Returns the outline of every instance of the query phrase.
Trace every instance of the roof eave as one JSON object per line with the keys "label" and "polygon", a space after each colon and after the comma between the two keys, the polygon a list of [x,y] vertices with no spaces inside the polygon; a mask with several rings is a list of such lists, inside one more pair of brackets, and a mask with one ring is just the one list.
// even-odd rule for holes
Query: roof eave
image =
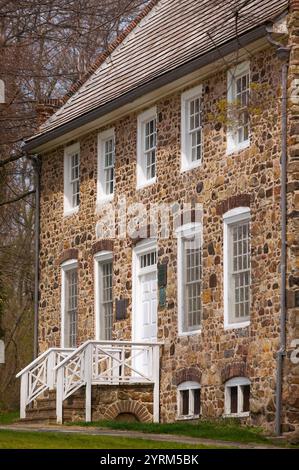
{"label": "roof eave", "polygon": [[23,150],[28,153],[32,153],[41,146],[95,120],[111,112],[156,89],[165,85],[216,61],[220,58],[230,54],[240,48],[245,47],[251,43],[266,36],[267,32],[265,23],[251,30],[243,35],[216,48],[206,54],[200,56],[156,78],[151,80],[108,103],[87,113],[80,116],[73,120],[46,133],[32,138],[24,143]]}

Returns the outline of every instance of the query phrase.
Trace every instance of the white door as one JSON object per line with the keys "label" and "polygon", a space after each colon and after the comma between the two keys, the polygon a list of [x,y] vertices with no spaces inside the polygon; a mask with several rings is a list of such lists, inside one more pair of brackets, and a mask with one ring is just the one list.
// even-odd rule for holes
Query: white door
{"label": "white door", "polygon": [[[136,256],[137,269],[135,270],[136,276],[136,281],[133,288],[136,289],[133,316],[133,341],[144,343],[157,341],[157,278],[156,251],[155,249]],[[134,352],[135,357],[134,364],[137,371],[147,375],[151,375],[150,360],[150,356],[149,351],[143,351],[141,347],[135,347]]]}

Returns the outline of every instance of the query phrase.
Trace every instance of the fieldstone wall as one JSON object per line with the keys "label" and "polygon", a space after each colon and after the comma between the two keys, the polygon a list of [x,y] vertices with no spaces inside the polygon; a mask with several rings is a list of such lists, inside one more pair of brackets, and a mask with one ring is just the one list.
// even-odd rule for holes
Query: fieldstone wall
{"label": "fieldstone wall", "polygon": [[284,361],[284,367],[283,374],[284,378],[283,387],[283,397],[285,405],[283,409],[283,430],[288,431],[293,430],[295,426],[299,433],[299,364],[292,361],[292,353],[294,353],[294,349],[299,349],[299,4],[298,0],[290,0],[291,15],[289,17],[289,43],[290,49],[289,72],[288,130],[289,136],[289,145],[287,175],[288,180],[287,187],[287,306],[287,336],[286,355]]}
{"label": "fieldstone wall", "polygon": [[[168,422],[175,421],[177,410],[177,371],[196,369],[202,388],[202,409],[204,418],[218,418],[224,413],[224,381],[241,373],[251,380],[251,414],[249,422],[273,429],[276,368],[276,354],[279,344],[280,183],[280,65],[273,48],[268,48],[251,57],[251,80],[260,87],[260,107],[251,117],[252,146],[234,155],[226,156],[226,129],[219,116],[218,103],[227,97],[227,70],[221,70],[203,81],[203,142],[204,154],[202,166],[184,173],[180,172],[180,145],[181,91],[156,102],[158,117],[157,182],[152,186],[136,191],[136,148],[137,114],[133,113],[113,123],[116,139],[116,176],[115,203],[122,196],[127,197],[127,205],[133,202],[154,203],[201,203],[203,207],[203,287],[202,294],[203,316],[201,334],[190,336],[178,336],[177,287],[177,245],[172,233],[169,239],[158,239],[158,262],[167,264],[166,305],[158,309],[158,340],[164,342],[161,360],[161,421]],[[83,137],[80,141],[80,188],[81,200],[79,212],[69,217],[63,217],[63,147],[42,156],[40,287],[40,350],[60,345],[60,307],[61,283],[60,262],[69,250],[77,250],[80,295],[79,300],[78,341],[82,342],[95,337],[93,256],[99,247],[94,228],[106,210],[96,208],[97,136],[103,127]],[[252,261],[251,322],[248,328],[224,330],[223,313],[223,213],[230,208],[249,204],[251,211],[251,243]],[[113,290],[115,299],[128,299],[127,319],[114,323],[114,339],[131,340],[132,286],[132,239],[116,239],[113,244],[114,262]],[[290,387],[284,394],[287,401],[291,392]],[[111,393],[121,393],[111,389]]]}

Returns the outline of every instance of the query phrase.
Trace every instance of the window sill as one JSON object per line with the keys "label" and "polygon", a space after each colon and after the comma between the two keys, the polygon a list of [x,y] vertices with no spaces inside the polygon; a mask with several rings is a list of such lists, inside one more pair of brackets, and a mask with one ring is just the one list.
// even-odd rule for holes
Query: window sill
{"label": "window sill", "polygon": [[243,418],[248,417],[250,416],[250,412],[244,412],[242,413],[238,413],[224,414],[223,417],[226,418]]}
{"label": "window sill", "polygon": [[141,190],[156,183],[156,178],[157,177],[153,178],[142,183],[137,184],[136,190]]}
{"label": "window sill", "polygon": [[193,170],[202,166],[202,158],[201,160],[191,163],[193,164],[186,165],[182,165],[180,171],[181,174],[185,173],[189,171]]}
{"label": "window sill", "polygon": [[77,206],[71,209],[66,210],[63,215],[64,217],[68,217],[73,215],[77,213],[78,213],[79,210],[79,206]]}
{"label": "window sill", "polygon": [[198,335],[202,333],[202,329],[200,327],[200,329],[192,331],[186,332],[180,332],[178,333],[178,337],[183,337],[194,336]]}
{"label": "window sill", "polygon": [[178,421],[186,421],[190,420],[199,419],[200,417],[200,415],[189,415],[187,416],[177,416],[176,419]]}
{"label": "window sill", "polygon": [[244,142],[243,143],[234,145],[233,146],[229,146],[228,145],[226,154],[228,155],[232,155],[240,152],[245,149],[250,147],[250,140],[248,140]]}
{"label": "window sill", "polygon": [[249,326],[250,326],[250,320],[246,321],[238,323],[233,323],[224,325],[224,330],[228,330],[237,329],[245,328]]}

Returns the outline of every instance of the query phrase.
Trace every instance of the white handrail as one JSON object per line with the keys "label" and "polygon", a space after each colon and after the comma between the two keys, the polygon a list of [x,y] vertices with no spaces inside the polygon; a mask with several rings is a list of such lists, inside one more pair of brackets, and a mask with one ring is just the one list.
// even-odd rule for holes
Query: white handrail
{"label": "white handrail", "polygon": [[[78,390],[81,386],[86,385],[85,396],[85,421],[91,421],[91,389],[93,384],[109,384],[113,385],[124,383],[130,384],[139,383],[152,383],[154,386],[153,392],[154,396],[154,421],[159,423],[159,370],[160,346],[164,343],[156,342],[107,341],[88,340],[59,363],[54,369],[57,374],[56,401],[56,415],[58,424],[63,422],[63,401]],[[138,370],[138,361],[143,354],[148,354],[148,368],[146,373],[144,370]]]}
{"label": "white handrail", "polygon": [[34,366],[38,363],[40,362],[40,360],[44,358],[52,352],[67,351],[72,351],[75,349],[73,348],[62,348],[64,349],[58,348],[49,348],[41,354],[24,368],[20,371],[17,373],[16,378],[18,378],[23,374],[28,371]]}
{"label": "white handrail", "polygon": [[163,346],[164,343],[160,342],[141,342],[123,341],[115,341],[103,340],[99,341],[95,340],[87,340],[80,346],[76,349],[67,357],[56,366],[54,370],[57,370],[74,357],[80,352],[85,349],[85,347],[89,344],[106,345],[117,346],[115,345],[123,346],[127,345],[128,346]]}
{"label": "white handrail", "polygon": [[54,389],[56,385],[56,373],[54,369],[61,357],[70,353],[75,349],[72,348],[50,348],[45,351],[17,374],[16,377],[21,377],[20,408],[20,417],[21,419],[26,417],[26,406],[47,390],[50,389]]}

